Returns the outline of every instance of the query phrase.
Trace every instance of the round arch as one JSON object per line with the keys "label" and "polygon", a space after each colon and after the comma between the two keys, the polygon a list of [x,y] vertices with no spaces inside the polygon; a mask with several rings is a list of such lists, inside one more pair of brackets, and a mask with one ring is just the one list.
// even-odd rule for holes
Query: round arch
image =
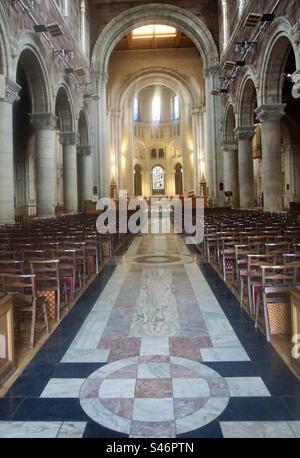
{"label": "round arch", "polygon": [[67,133],[75,132],[75,121],[74,108],[70,92],[65,85],[61,85],[57,92],[55,108],[55,113],[58,118],[58,131]]}
{"label": "round arch", "polygon": [[163,69],[142,71],[139,73],[130,77],[123,85],[121,89],[115,97],[114,96],[116,109],[122,110],[125,98],[130,94],[132,97],[148,86],[157,84],[165,86],[177,93],[179,93],[186,101],[196,105],[200,97],[200,93],[198,96],[193,89],[184,78],[180,75],[178,73]]}
{"label": "round arch", "polygon": [[9,44],[9,39],[12,35],[10,24],[5,9],[0,2],[0,74],[1,74],[7,77],[13,77],[10,74],[11,63],[11,59],[9,49],[10,45]]}
{"label": "round arch", "polygon": [[224,141],[229,142],[234,142],[234,131],[236,126],[236,122],[234,110],[232,103],[228,103],[228,104],[225,111],[224,134]]}
{"label": "round arch", "polygon": [[16,77],[21,66],[26,78],[30,95],[32,107],[32,114],[46,113],[51,111],[51,99],[49,91],[49,81],[44,67],[39,55],[35,49],[30,46],[25,46],[20,54],[18,58],[16,69]]}
{"label": "round arch", "polygon": [[261,74],[261,92],[262,104],[277,104],[282,102],[282,91],[284,80],[283,75],[291,47],[294,52],[296,63],[296,67],[299,68],[300,61],[300,57],[297,51],[297,47],[292,34],[292,26],[287,18],[281,17],[276,20],[270,28],[268,36],[268,42],[266,46],[262,47],[262,52],[260,58],[260,65],[257,67],[262,69]]}
{"label": "round arch", "polygon": [[81,146],[86,146],[90,145],[89,134],[89,122],[87,114],[85,109],[81,109],[79,113],[78,124],[79,144]]}
{"label": "round arch", "polygon": [[257,101],[257,91],[253,79],[247,74],[240,86],[239,94],[240,94],[238,102],[238,125],[241,127],[249,127],[254,125],[255,115],[255,110],[258,104]]}
{"label": "round arch", "polygon": [[152,23],[163,23],[180,29],[193,40],[202,58],[205,67],[215,66],[219,60],[218,49],[210,32],[203,22],[193,14],[181,8],[172,5],[151,3],[152,4],[138,6],[127,10],[116,17],[104,28],[95,45],[92,57],[92,66],[95,71],[106,74],[111,53],[121,38],[134,27],[138,27]]}

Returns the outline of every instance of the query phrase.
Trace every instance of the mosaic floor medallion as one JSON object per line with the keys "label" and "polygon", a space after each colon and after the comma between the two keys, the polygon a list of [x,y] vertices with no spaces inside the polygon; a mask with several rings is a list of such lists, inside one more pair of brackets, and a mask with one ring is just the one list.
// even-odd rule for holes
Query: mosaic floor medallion
{"label": "mosaic floor medallion", "polygon": [[190,263],[192,262],[192,257],[183,255],[178,256],[172,255],[163,255],[165,254],[158,255],[154,255],[150,254],[148,255],[144,255],[136,256],[130,259],[131,263],[136,263],[143,266],[163,266],[183,264]]}
{"label": "mosaic floor medallion", "polygon": [[195,430],[208,424],[220,416],[228,405],[230,394],[226,381],[217,373],[205,365],[184,358],[163,356],[145,356],[130,358],[112,363],[96,371],[85,381],[81,389],[80,398],[81,405],[86,414],[93,420],[104,427],[135,437],[161,437],[164,430],[164,437],[171,437]]}

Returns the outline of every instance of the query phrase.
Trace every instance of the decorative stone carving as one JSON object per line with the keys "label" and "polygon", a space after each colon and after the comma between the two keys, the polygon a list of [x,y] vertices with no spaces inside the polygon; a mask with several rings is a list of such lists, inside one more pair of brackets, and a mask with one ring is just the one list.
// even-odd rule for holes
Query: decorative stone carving
{"label": "decorative stone carving", "polygon": [[17,101],[20,100],[19,93],[20,92],[22,88],[15,82],[10,80],[3,75],[0,75],[0,101],[3,101],[12,104]]}
{"label": "decorative stone carving", "polygon": [[61,132],[59,135],[59,139],[61,144],[64,145],[77,145],[79,142],[79,136],[77,133],[71,132]]}
{"label": "decorative stone carving", "polygon": [[283,117],[285,113],[284,110],[286,106],[286,104],[277,104],[273,105],[263,105],[259,107],[255,110],[258,120],[262,123],[272,121],[280,121],[282,117]]}
{"label": "decorative stone carving", "polygon": [[77,153],[81,155],[82,156],[87,156],[91,155],[92,149],[92,147],[87,145],[85,146],[81,146],[81,145],[77,147]]}
{"label": "decorative stone carving", "polygon": [[234,131],[235,138],[239,141],[240,140],[250,140],[252,141],[255,135],[256,129],[255,127],[237,127]]}
{"label": "decorative stone carving", "polygon": [[237,151],[238,149],[238,144],[235,142],[231,142],[228,141],[224,142],[221,148],[224,153],[233,151]]}
{"label": "decorative stone carving", "polygon": [[35,114],[31,114],[30,116],[31,120],[31,124],[33,125],[35,129],[40,130],[42,129],[47,130],[56,130],[58,118],[52,113],[37,113]]}

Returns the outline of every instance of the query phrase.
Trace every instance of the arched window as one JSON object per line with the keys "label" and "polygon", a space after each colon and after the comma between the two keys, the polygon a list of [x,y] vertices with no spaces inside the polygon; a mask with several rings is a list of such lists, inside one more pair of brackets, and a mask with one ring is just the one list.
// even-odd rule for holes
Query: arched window
{"label": "arched window", "polygon": [[229,34],[228,15],[228,9],[227,0],[222,0],[222,7],[223,25],[223,49],[225,50],[227,47],[229,43]]}
{"label": "arched window", "polygon": [[161,120],[161,98],[159,94],[155,94],[153,98],[152,107],[152,118],[153,122],[160,122]]}
{"label": "arched window", "polygon": [[179,97],[176,95],[173,99],[173,120],[179,120],[180,116],[180,104]]}
{"label": "arched window", "polygon": [[152,175],[152,179],[153,195],[164,195],[165,191],[165,172],[162,166],[157,166],[153,168]]}
{"label": "arched window", "polygon": [[239,0],[238,6],[239,8],[239,17],[241,17],[243,13],[244,9],[246,5],[246,0]]}
{"label": "arched window", "polygon": [[139,99],[136,95],[136,97],[134,97],[133,109],[133,113],[134,121],[136,121],[136,122],[140,120],[140,108]]}

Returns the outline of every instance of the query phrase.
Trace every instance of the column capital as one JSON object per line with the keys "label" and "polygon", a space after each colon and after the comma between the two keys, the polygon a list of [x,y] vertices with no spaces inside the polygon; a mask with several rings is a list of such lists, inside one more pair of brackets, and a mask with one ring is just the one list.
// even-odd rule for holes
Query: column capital
{"label": "column capital", "polygon": [[224,153],[233,151],[237,151],[238,149],[238,144],[236,142],[228,141],[224,141],[222,145],[221,144],[221,148]]}
{"label": "column capital", "polygon": [[59,140],[62,145],[77,145],[79,142],[79,136],[77,133],[71,132],[60,132],[59,136]]}
{"label": "column capital", "polygon": [[199,106],[194,106],[191,110],[191,114],[194,116],[200,114],[203,108],[203,105],[197,105]]}
{"label": "column capital", "polygon": [[272,105],[262,105],[255,110],[258,120],[262,123],[270,121],[280,121],[283,116],[284,117],[286,104],[276,104]]}
{"label": "column capital", "polygon": [[203,73],[204,78],[214,77],[219,75],[220,71],[220,69],[219,65],[215,65],[213,66],[204,68]]}
{"label": "column capital", "polygon": [[234,135],[237,140],[250,140],[252,141],[255,135],[256,129],[254,126],[252,127],[237,127],[234,131]]}
{"label": "column capital", "polygon": [[87,145],[84,146],[80,145],[78,146],[77,147],[77,153],[82,156],[90,156],[92,151],[92,147]]}
{"label": "column capital", "polygon": [[7,78],[3,75],[0,75],[0,101],[4,101],[4,102],[12,104],[20,99],[19,94],[20,90],[21,91],[22,87],[15,82]]}
{"label": "column capital", "polygon": [[31,122],[35,129],[39,130],[43,129],[48,130],[56,130],[57,126],[58,117],[52,113],[37,113],[33,114],[30,114],[30,118]]}

